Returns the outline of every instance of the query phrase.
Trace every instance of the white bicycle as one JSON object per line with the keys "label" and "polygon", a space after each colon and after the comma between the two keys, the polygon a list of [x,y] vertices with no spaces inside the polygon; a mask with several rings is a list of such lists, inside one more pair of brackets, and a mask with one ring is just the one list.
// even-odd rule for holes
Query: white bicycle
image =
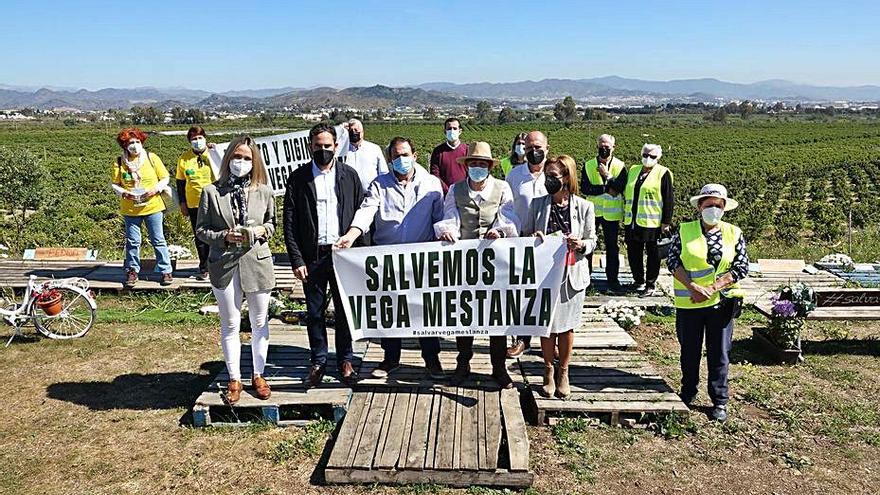
{"label": "white bicycle", "polygon": [[0,314],[5,322],[15,329],[6,344],[7,348],[16,336],[22,336],[21,328],[30,320],[41,334],[52,339],[70,339],[84,336],[92,327],[96,319],[97,305],[93,293],[89,290],[88,281],[82,278],[72,278],[46,281],[38,284],[35,276],[30,275],[21,304],[12,304],[5,308],[0,308]]}

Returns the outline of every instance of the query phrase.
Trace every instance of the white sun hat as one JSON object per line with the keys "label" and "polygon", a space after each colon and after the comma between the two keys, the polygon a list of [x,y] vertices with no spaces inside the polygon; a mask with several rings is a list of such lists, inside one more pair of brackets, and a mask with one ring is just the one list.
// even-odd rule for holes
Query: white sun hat
{"label": "white sun hat", "polygon": [[725,201],[725,206],[724,211],[729,211],[738,207],[738,202],[732,198],[728,198],[728,193],[726,188],[720,184],[708,184],[703,186],[698,195],[690,198],[690,203],[695,207],[697,207],[700,200],[709,197],[719,198]]}

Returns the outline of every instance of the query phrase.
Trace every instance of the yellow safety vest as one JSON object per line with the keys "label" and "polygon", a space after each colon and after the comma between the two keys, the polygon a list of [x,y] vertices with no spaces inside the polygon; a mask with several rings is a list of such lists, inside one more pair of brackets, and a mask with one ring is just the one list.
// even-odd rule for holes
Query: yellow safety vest
{"label": "yellow safety vest", "polygon": [[[609,221],[621,221],[624,217],[624,200],[621,193],[614,197],[606,192],[600,195],[590,196],[585,197],[594,204],[595,217],[599,219],[603,218]],[[588,180],[591,185],[602,185],[603,182],[598,172],[598,162],[596,158],[592,158],[591,160],[587,161],[584,167]],[[609,171],[612,178],[616,178],[625,167],[624,162],[613,157],[612,158]]]}
{"label": "yellow safety vest", "polygon": [[[665,166],[655,164],[640,188],[637,213],[636,224],[644,228],[659,228],[661,224],[662,211],[663,205],[661,189],[661,179],[664,173],[670,173],[670,179],[672,179],[671,173]],[[635,184],[644,166],[640,164],[629,168],[628,179],[624,192],[625,208],[624,225],[632,225],[632,209]]]}
{"label": "yellow safety vest", "polygon": [[[708,244],[703,232],[700,220],[680,224],[679,232],[682,249],[680,256],[682,266],[692,281],[702,286],[710,286],[719,276],[728,272],[736,253],[736,244],[743,234],[739,228],[723,221],[718,223],[722,234],[722,256],[717,269],[707,261],[708,249]],[[744,293],[737,282],[720,292],[716,292],[710,299],[700,303],[694,303],[690,298],[690,291],[678,279],[674,279],[674,304],[676,308],[691,309],[710,307],[719,303],[721,299],[721,294],[729,298],[744,298]]]}

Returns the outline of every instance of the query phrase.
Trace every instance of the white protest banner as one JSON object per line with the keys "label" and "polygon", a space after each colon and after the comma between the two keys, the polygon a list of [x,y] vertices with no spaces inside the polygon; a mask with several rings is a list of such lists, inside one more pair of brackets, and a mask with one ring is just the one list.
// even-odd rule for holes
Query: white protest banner
{"label": "white protest banner", "polygon": [[[275,196],[280,196],[284,194],[288,176],[298,167],[311,161],[309,130],[304,130],[284,134],[254,138],[256,144],[266,166],[269,178],[269,184]],[[349,143],[347,130],[341,125],[336,125],[338,147],[337,156],[343,155],[348,151]],[[209,157],[212,163],[219,167],[229,142],[218,144],[209,151]],[[215,170],[215,175],[219,175],[219,170]]]}
{"label": "white protest banner", "polygon": [[453,243],[436,242],[379,246],[334,250],[333,257],[336,279],[353,338],[451,336],[528,335],[548,335],[559,294],[564,268],[566,247],[561,236],[547,236],[543,242],[533,236],[490,240],[464,240]]}

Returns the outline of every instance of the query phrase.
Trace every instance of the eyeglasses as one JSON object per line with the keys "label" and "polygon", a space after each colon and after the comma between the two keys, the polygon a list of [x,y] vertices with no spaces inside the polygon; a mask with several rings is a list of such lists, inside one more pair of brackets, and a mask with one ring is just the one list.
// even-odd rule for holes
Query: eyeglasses
{"label": "eyeglasses", "polygon": [[659,158],[655,155],[650,154],[646,153],[645,153],[641,155],[643,156],[641,157],[646,158],[656,159]]}

